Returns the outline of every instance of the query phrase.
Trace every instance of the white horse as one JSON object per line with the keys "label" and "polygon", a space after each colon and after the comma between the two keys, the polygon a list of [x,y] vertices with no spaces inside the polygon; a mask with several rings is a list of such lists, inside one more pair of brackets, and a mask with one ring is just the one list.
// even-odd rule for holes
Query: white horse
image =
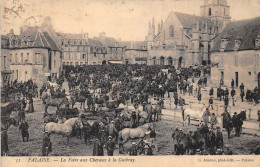
{"label": "white horse", "polygon": [[78,128],[82,129],[83,128],[83,124],[81,120],[78,118],[73,118],[69,119],[62,124],[58,123],[51,122],[46,124],[44,129],[51,134],[57,134],[62,135],[67,137],[67,145],[69,141],[69,139],[71,136],[73,131],[74,131]]}

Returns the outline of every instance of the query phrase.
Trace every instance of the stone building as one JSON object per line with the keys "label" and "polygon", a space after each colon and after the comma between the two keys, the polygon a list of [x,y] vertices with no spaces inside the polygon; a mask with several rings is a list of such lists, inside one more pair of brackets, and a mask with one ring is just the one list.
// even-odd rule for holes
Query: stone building
{"label": "stone building", "polygon": [[47,17],[43,23],[41,27],[25,27],[21,28],[20,35],[15,35],[12,30],[6,36],[6,47],[1,49],[1,53],[5,53],[2,55],[6,55],[10,64],[10,69],[12,73],[9,79],[13,81],[16,80],[19,82],[22,81],[26,81],[31,79],[39,85],[48,80],[54,80],[59,76],[62,69],[61,62],[61,50],[59,46],[56,42],[57,36],[53,36],[53,31],[51,28],[50,21]]}
{"label": "stone building", "polygon": [[149,20],[148,29],[147,41],[148,55],[148,64],[152,65],[156,64],[163,65],[173,65],[176,67],[191,66],[198,65],[196,66],[210,64],[210,49],[214,43],[214,40],[219,33],[230,20],[229,11],[229,7],[227,4],[226,0],[214,0],[211,2],[205,0],[201,8],[201,16],[197,16],[183,13],[175,12],[171,12],[163,23],[162,19],[158,24],[157,32],[156,34],[155,27],[155,21],[154,17],[151,23]]}
{"label": "stone building", "polygon": [[236,88],[243,82],[246,88],[252,89],[256,86],[260,87],[260,24],[260,17],[257,18],[245,20],[230,22],[217,38],[211,54],[212,65],[211,72],[211,79],[213,83],[219,85],[221,78],[224,82],[224,85],[231,86],[231,80],[234,79]]}
{"label": "stone building", "polygon": [[72,65],[74,66],[86,64],[93,65],[97,64],[101,64],[102,62],[105,58],[106,53],[106,49],[102,44],[100,41],[88,38],[88,33],[76,34],[62,33],[58,33],[59,36],[61,40],[62,50],[63,52],[62,61],[64,65]]}
{"label": "stone building", "polygon": [[10,60],[8,48],[8,36],[4,35],[2,35],[1,38],[1,86],[10,82],[12,71],[10,69]]}

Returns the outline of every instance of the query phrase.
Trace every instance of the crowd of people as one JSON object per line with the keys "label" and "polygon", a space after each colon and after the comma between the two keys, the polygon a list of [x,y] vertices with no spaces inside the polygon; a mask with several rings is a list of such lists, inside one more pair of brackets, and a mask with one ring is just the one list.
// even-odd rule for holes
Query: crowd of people
{"label": "crowd of people", "polygon": [[[100,156],[104,155],[104,148],[108,149],[106,154],[112,157],[117,144],[119,131],[124,127],[125,119],[118,113],[119,103],[125,106],[132,105],[134,108],[129,115],[130,125],[127,127],[136,128],[147,122],[156,121],[152,119],[152,107],[150,110],[151,102],[151,98],[157,101],[156,105],[163,109],[165,96],[167,94],[174,98],[175,109],[180,106],[183,122],[185,113],[184,105],[186,104],[184,96],[187,92],[189,96],[195,96],[200,104],[202,97],[202,88],[208,85],[207,77],[209,73],[209,69],[191,68],[193,67],[176,69],[172,66],[164,66],[122,65],[111,65],[93,66],[64,66],[63,71],[64,78],[59,78],[57,87],[44,83],[40,90],[40,96],[43,100],[46,98],[66,98],[68,95],[62,85],[65,80],[68,82],[69,90],[69,94],[71,97],[71,103],[79,102],[83,99],[85,110],[85,100],[87,103],[87,111],[94,113],[98,113],[103,107],[107,107],[110,112],[114,111],[117,115],[112,118],[108,115],[99,115],[103,118],[97,124],[90,127],[84,126],[82,130],[87,145],[90,139],[88,134],[90,133],[94,136],[93,151],[93,155]],[[185,133],[180,129],[176,128],[172,136],[174,140],[174,151],[176,155],[185,154],[188,149],[192,150],[189,154],[211,155],[232,154],[232,152],[227,145],[224,151],[223,135],[218,124],[217,118],[213,111],[214,95],[214,88],[212,87],[209,92],[210,97],[209,102],[203,115],[202,123],[196,131],[190,131]],[[26,106],[30,106],[29,111],[33,112],[33,97],[38,97],[37,85],[31,80],[23,83],[14,82],[4,87],[4,90],[9,91],[13,94],[22,94],[24,99],[18,99],[22,105],[20,114],[21,120],[20,128],[23,140],[28,142],[29,136],[28,129],[29,125],[25,120],[25,116]],[[232,118],[228,112],[229,100],[229,92],[228,87],[223,91],[221,82],[216,94],[220,101],[223,99],[225,108],[223,115],[223,128],[227,129],[228,133],[228,137],[230,137],[230,129],[235,128],[236,136],[240,136],[241,129],[244,118],[239,114],[235,112]],[[149,128],[145,134],[139,142],[133,141],[131,148],[125,151],[130,155],[153,155],[152,145],[158,151],[156,139],[156,133],[154,128]],[[52,152],[52,144],[50,140],[50,133],[45,130],[43,140],[42,155],[45,156]],[[203,145],[194,147],[192,141],[197,132],[199,133],[202,140],[204,141]],[[250,96],[248,92],[246,99],[250,101],[250,97],[258,103],[257,99],[259,91],[256,87]],[[232,79],[230,93],[232,100],[232,105],[235,105],[234,97],[236,94],[234,87],[234,82]],[[240,86],[240,91],[241,101],[243,101],[245,87],[242,82]],[[142,111],[148,114],[147,119],[143,120],[140,115],[139,106],[142,107]],[[119,152],[124,153],[123,143],[119,143]],[[183,144],[184,138],[189,142]],[[97,127],[93,134],[93,126]],[[80,121],[84,118],[81,114]],[[30,100],[27,105],[26,100]]]}

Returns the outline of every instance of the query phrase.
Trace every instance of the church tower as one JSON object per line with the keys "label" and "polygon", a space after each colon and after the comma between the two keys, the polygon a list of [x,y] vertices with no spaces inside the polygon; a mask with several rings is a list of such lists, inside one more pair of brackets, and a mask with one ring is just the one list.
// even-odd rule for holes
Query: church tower
{"label": "church tower", "polygon": [[230,7],[227,3],[227,0],[204,0],[204,2],[202,6],[200,8],[200,14],[202,17],[206,17],[212,20],[218,20],[218,27],[220,28],[220,32],[227,24],[227,23],[231,21],[230,12]]}
{"label": "church tower", "polygon": [[150,50],[154,40],[155,34],[155,24],[154,19],[153,17],[152,24],[151,23],[149,20],[148,27],[148,37],[147,35],[148,47],[147,45],[148,50]]}

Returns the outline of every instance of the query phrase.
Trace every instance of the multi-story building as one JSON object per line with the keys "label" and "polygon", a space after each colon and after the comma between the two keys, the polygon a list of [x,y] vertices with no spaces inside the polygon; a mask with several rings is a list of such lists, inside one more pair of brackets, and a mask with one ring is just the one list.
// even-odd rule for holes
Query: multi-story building
{"label": "multi-story building", "polygon": [[98,64],[102,64],[102,62],[105,58],[106,53],[106,49],[105,48],[100,41],[88,38],[88,34],[87,33],[79,34],[59,33],[58,34],[61,40],[63,55],[62,61],[64,65],[72,65],[74,66],[86,64],[93,65]]}
{"label": "multi-story building", "polygon": [[5,53],[2,55],[8,55],[9,57],[10,69],[12,72],[10,78],[12,81],[17,80],[18,82],[22,81],[26,81],[31,79],[39,85],[42,85],[45,81],[49,80],[49,81],[53,80],[59,76],[62,68],[61,63],[61,50],[58,45],[55,41],[52,32],[51,28],[50,23],[46,24],[51,20],[47,19],[44,22],[42,27],[27,27],[21,28],[20,35],[14,35],[13,30],[11,30],[9,34],[6,35],[6,47],[1,49],[1,53]]}
{"label": "multi-story building", "polygon": [[2,35],[1,38],[1,86],[5,85],[5,84],[10,82],[10,77],[12,73],[12,71],[10,69],[10,57],[9,52],[7,48],[8,48],[8,37],[6,35]]}
{"label": "multi-story building", "polygon": [[234,79],[236,88],[243,82],[247,88],[252,89],[256,86],[260,87],[260,17],[257,18],[251,19],[231,22],[227,25],[218,37],[214,46],[212,49],[211,58],[212,62],[211,75],[211,79],[213,83],[219,85],[221,78],[226,86],[231,86],[231,80]]}
{"label": "multi-story building", "polygon": [[153,18],[152,23],[149,21],[148,27],[149,27],[147,39],[148,57],[148,64],[173,65],[177,67],[199,65],[203,65],[210,64],[210,48],[212,47],[214,40],[213,40],[230,20],[229,11],[229,7],[227,4],[226,0],[214,0],[210,3],[206,0],[205,0],[203,5],[201,7],[201,16],[197,16],[188,14],[175,12],[171,12],[165,21],[166,22],[160,21],[158,24],[158,30],[155,34],[155,22]]}

